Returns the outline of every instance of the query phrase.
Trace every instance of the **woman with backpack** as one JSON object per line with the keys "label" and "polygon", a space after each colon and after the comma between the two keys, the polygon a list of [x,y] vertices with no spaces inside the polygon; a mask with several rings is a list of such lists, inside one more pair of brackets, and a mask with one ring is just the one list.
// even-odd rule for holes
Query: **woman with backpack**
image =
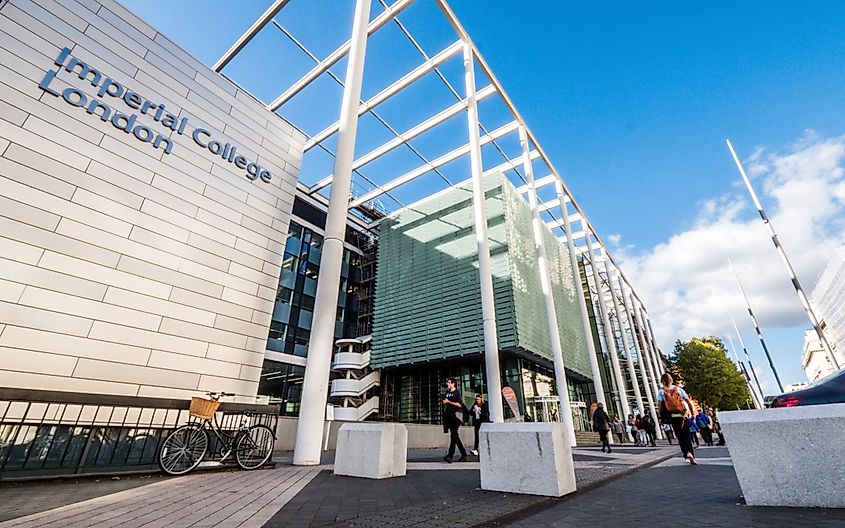
{"label": "woman with backpack", "polygon": [[659,390],[657,398],[659,403],[661,418],[664,422],[670,423],[680,446],[683,456],[692,465],[697,465],[694,455],[690,434],[688,418],[692,416],[690,409],[694,408],[688,394],[681,388],[674,384],[672,376],[668,373],[664,373],[661,377],[662,386]]}

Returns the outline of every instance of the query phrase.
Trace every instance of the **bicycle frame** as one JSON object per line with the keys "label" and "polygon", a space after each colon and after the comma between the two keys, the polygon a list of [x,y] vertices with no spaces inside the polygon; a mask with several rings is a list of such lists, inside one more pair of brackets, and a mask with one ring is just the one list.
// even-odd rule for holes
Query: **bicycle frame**
{"label": "bicycle frame", "polygon": [[249,430],[246,417],[243,419],[237,431],[231,434],[223,430],[220,425],[216,414],[210,419],[201,420],[202,427],[207,431],[212,432],[217,440],[214,451],[207,455],[212,460],[219,453],[221,462],[226,460],[233,452],[238,439],[244,434],[248,434]]}

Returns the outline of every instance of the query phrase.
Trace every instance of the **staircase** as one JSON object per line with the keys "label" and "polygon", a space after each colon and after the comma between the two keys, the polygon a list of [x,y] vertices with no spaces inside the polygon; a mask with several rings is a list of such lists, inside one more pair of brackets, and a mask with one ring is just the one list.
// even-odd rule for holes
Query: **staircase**
{"label": "staircase", "polygon": [[380,372],[370,368],[371,346],[371,335],[358,338],[336,340],[336,351],[333,358],[332,367],[333,379],[331,380],[329,396],[334,406],[334,416],[335,420],[352,421],[362,421],[379,411],[379,397],[375,394],[380,384]]}

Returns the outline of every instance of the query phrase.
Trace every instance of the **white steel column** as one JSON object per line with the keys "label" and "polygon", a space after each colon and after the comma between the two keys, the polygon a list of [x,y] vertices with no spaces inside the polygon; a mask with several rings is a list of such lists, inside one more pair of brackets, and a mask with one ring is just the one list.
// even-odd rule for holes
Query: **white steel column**
{"label": "white steel column", "polygon": [[361,92],[367,40],[367,29],[370,12],[370,0],[357,0],[356,4],[347,71],[340,115],[341,126],[339,130],[333,182],[330,197],[316,295],[310,342],[307,355],[293,461],[294,465],[318,465],[320,461],[324,418],[325,420],[329,373],[334,340],[347,212],[358,120],[357,110]]}
{"label": "white steel column", "polygon": [[655,352],[655,356],[654,359],[658,374],[662,376],[665,370],[664,368],[659,349],[657,348],[651,321],[646,312],[644,315],[646,321],[647,331],[648,329],[650,339]]}
{"label": "white steel column", "polygon": [[640,318],[643,322],[643,326],[651,351],[651,358],[653,367],[655,374],[655,383],[658,388],[660,387],[660,378],[663,373],[659,357],[659,352],[652,331],[650,321],[644,307],[640,304],[639,309]]}
{"label": "white steel column", "polygon": [[643,381],[643,386],[645,390],[646,398],[652,418],[656,424],[659,422],[654,403],[654,398],[652,395],[652,387],[648,376],[645,357],[641,347],[638,343],[637,335],[634,323],[630,300],[630,291],[626,291],[624,283],[620,283],[622,301],[627,317],[632,336],[634,348],[637,353],[640,371]]}
{"label": "white steel column", "polygon": [[663,439],[665,438],[659,419],[659,406],[657,402],[657,397],[659,389],[659,384],[657,376],[657,372],[654,368],[652,358],[651,345],[647,338],[641,311],[638,301],[631,294],[629,299],[637,325],[638,333],[641,345],[641,362],[644,362],[648,376],[651,382],[649,389],[653,399],[652,409],[655,422],[658,426],[656,431],[658,438]]}
{"label": "white steel column", "polygon": [[491,421],[495,423],[503,423],[504,417],[501,389],[501,381],[492,274],[492,267],[489,244],[486,203],[486,196],[484,187],[474,69],[473,51],[470,43],[464,42],[465,83],[467,104],[467,116],[472,178],[474,227],[478,250],[480,287],[482,307],[485,366],[488,394],[488,402]]}
{"label": "white steel column", "polygon": [[[610,268],[607,260],[604,261],[605,268],[615,311],[617,322],[619,326],[626,358],[627,369],[631,381],[638,410],[641,417],[645,413],[640,389],[631,355],[631,350],[625,330],[623,322],[622,310],[621,310],[610,273]],[[620,295],[621,293],[621,282],[620,280]]]}
{"label": "white steel column", "polygon": [[608,315],[603,292],[601,278],[595,262],[595,256],[592,250],[591,236],[587,237],[588,250],[590,254],[590,261],[598,292],[598,297],[597,302],[604,329],[605,339],[608,345],[608,354],[610,358],[612,370],[617,387],[620,401],[621,410],[624,416],[621,417],[623,421],[627,419],[628,414],[631,412],[627,397],[627,384],[622,373],[619,362],[618,353],[618,346],[615,338],[615,334]]}
{"label": "white steel column", "polygon": [[[532,213],[532,226],[545,308],[551,348],[554,364],[556,385],[559,395],[561,410],[560,415],[563,421],[570,445],[575,446],[575,435],[564,362],[556,312],[549,274],[545,248],[543,227],[538,208],[538,202],[534,179],[532,162],[529,157],[530,148],[524,126],[519,127],[519,136],[524,160],[523,165],[529,187],[528,192],[529,202]],[[569,408],[569,412],[563,411]]]}
{"label": "white steel column", "polygon": [[571,225],[561,182],[556,181],[556,190],[566,238],[570,262],[572,269],[575,290],[585,338],[597,401],[603,404],[607,408],[602,380],[599,370],[592,330],[587,310],[586,301],[576,255],[576,249],[572,233]]}

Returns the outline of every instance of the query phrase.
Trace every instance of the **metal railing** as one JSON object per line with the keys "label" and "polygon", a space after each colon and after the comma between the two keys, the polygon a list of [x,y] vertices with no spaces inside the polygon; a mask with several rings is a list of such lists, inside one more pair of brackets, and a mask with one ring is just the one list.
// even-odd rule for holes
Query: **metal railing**
{"label": "metal railing", "polygon": [[[100,473],[122,473],[158,470],[157,455],[159,444],[171,430],[189,421],[189,400],[183,400],[0,388],[0,480]],[[236,430],[245,418],[243,412],[248,409],[256,412],[248,418],[250,425],[265,424],[275,431],[280,406],[222,403],[218,419],[223,430]]]}

